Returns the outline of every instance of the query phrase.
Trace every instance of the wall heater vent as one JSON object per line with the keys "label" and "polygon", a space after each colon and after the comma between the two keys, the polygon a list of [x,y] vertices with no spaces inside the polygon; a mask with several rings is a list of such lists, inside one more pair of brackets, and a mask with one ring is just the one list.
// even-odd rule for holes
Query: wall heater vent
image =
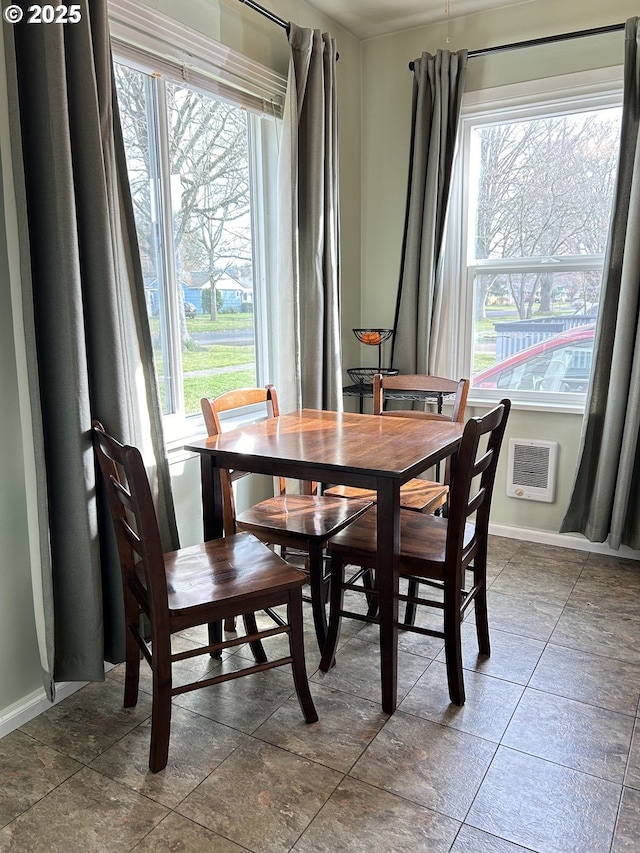
{"label": "wall heater vent", "polygon": [[507,495],[520,499],[547,502],[553,502],[555,498],[556,470],[558,446],[558,442],[527,439],[514,438],[509,440],[508,455]]}

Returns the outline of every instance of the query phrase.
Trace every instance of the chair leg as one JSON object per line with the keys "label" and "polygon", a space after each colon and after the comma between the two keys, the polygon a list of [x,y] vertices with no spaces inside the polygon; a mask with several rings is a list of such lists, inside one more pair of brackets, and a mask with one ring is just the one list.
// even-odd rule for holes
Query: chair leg
{"label": "chair leg", "polygon": [[479,652],[482,655],[490,656],[491,653],[488,620],[486,578],[486,570],[483,564],[478,565],[478,555],[474,561],[474,583],[479,585],[474,600],[475,609],[476,629]]}
{"label": "chair leg", "polygon": [[376,617],[378,613],[378,595],[374,592],[369,592],[366,590],[375,590],[375,576],[373,570],[369,569],[366,569],[362,577],[363,586],[365,589],[365,594],[368,605],[367,615],[372,618]]}
{"label": "chair leg", "polygon": [[[261,640],[256,640],[250,643],[250,647],[256,663],[264,663],[268,660]],[[243,618],[246,634],[256,633],[258,631],[255,613],[251,612],[243,615]]]}
{"label": "chair leg", "polygon": [[292,660],[292,671],[297,697],[306,722],[310,723],[317,722],[318,716],[310,691],[306,669],[305,658],[303,623],[302,600],[301,588],[290,590],[288,606],[288,615],[290,628],[289,641]]}
{"label": "chair leg", "polygon": [[[221,621],[208,623],[208,636],[210,645],[221,642],[222,640],[222,632],[223,626]],[[218,649],[218,651],[211,653],[211,657],[220,659],[222,656],[222,651]]]}
{"label": "chair leg", "polygon": [[343,597],[344,591],[342,586],[344,569],[342,558],[335,553],[331,558],[330,578],[330,602],[328,630],[319,667],[321,671],[326,672],[335,665],[335,654],[339,637],[341,624],[341,612],[343,605]]}
{"label": "chair leg", "polygon": [[454,704],[461,706],[465,704],[465,694],[462,661],[461,630],[461,618],[457,597],[453,602],[445,600],[444,618],[445,652],[447,676],[450,700]]}
{"label": "chair leg", "polygon": [[[405,612],[404,624],[409,625],[414,625],[415,623],[416,612],[417,606],[415,602],[407,602]],[[418,593],[418,582],[414,580],[410,579],[408,585],[407,596],[415,598]]]}
{"label": "chair leg", "polygon": [[170,638],[164,644],[157,641],[153,643],[153,661],[152,665],[153,681],[152,716],[149,767],[153,773],[159,772],[167,766],[169,745],[171,717],[171,691],[172,683]]}
{"label": "chair leg", "polygon": [[309,580],[311,595],[312,610],[316,636],[321,653],[324,647],[327,635],[327,620],[326,609],[328,584],[324,576],[324,570],[323,547],[322,543],[311,543],[309,549]]}
{"label": "chair leg", "polygon": [[134,625],[126,630],[125,651],[125,676],[124,699],[124,707],[135,707],[137,703],[139,684],[140,661],[141,653],[135,638],[133,631]]}

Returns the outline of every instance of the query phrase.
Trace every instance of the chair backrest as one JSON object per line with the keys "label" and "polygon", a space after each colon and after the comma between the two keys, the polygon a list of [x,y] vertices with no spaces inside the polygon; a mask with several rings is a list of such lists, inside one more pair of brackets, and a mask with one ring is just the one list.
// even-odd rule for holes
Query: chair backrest
{"label": "chair backrest", "polygon": [[135,566],[141,561],[144,570],[146,593],[149,603],[149,610],[156,622],[152,618],[152,629],[161,628],[165,617],[168,625],[168,604],[163,552],[156,514],[147,473],[140,452],[136,447],[123,445],[107,433],[99,421],[95,420],[91,423],[94,450],[105,487],[116,536],[126,604],[132,586],[137,584]]}
{"label": "chair backrest", "polygon": [[[486,556],[489,517],[497,465],[511,405],[511,400],[503,399],[499,405],[483,416],[469,419],[465,425],[462,441],[453,465],[453,480],[450,487],[446,557],[448,563],[464,569],[478,553],[484,551]],[[474,535],[465,542],[465,525],[475,512]]]}
{"label": "chair backrest", "polygon": [[[388,376],[378,374],[374,375],[373,399],[373,414],[382,414],[403,417],[410,417],[434,420],[448,420],[463,423],[470,383],[469,379],[452,380],[445,378],[424,374],[401,374]],[[399,393],[430,392],[449,396],[455,394],[451,415],[437,412],[427,412],[411,409],[385,410],[385,390]]]}
{"label": "chair backrest", "polygon": [[222,433],[222,425],[219,417],[221,413],[235,410],[252,405],[264,404],[268,418],[279,416],[279,407],[276,389],[273,385],[268,385],[264,388],[251,388],[232,390],[223,393],[212,399],[206,398],[201,398],[201,406],[208,433],[211,437]]}
{"label": "chair backrest", "polygon": [[[250,388],[234,390],[223,393],[214,398],[201,398],[201,408],[209,436],[222,435],[223,429],[220,414],[259,404],[264,404],[264,414],[267,418],[279,416],[279,407],[276,389],[273,385],[268,385],[264,388]],[[232,484],[240,478],[247,476],[246,472],[235,470],[224,470],[219,471],[223,508],[223,528],[226,536],[235,533],[235,520],[236,514],[234,490]],[[286,483],[284,478],[274,478],[274,489],[283,495],[286,491]]]}
{"label": "chair backrest", "polygon": [[[424,374],[401,374],[389,376],[378,374],[374,375],[373,399],[373,413],[381,415],[428,420],[443,420],[463,423],[470,383],[469,379],[452,380],[445,378]],[[452,412],[448,414],[411,409],[403,409],[385,410],[385,390],[411,394],[415,392],[428,392],[446,395],[455,394]],[[450,472],[451,460],[449,456],[445,462],[444,483],[448,485],[450,478]]]}

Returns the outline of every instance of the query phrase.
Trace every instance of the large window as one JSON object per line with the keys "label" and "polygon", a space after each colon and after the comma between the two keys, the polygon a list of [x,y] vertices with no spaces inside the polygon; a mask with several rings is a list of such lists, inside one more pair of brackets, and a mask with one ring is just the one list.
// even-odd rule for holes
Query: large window
{"label": "large window", "polygon": [[621,116],[620,91],[553,99],[470,111],[463,117],[462,156],[466,233],[462,235],[465,254],[470,349],[465,356],[477,396],[509,395],[513,398],[543,402],[583,400],[588,384],[603,265],[615,182]]}
{"label": "large window", "polygon": [[214,396],[226,390],[260,384],[268,380],[267,294],[273,262],[272,235],[268,235],[275,196],[278,128],[284,81],[272,72],[151,10],[140,13],[130,0],[114,0],[111,8],[115,79],[150,322],[160,397],[170,437],[191,430],[185,418],[200,415],[200,397]]}
{"label": "large window", "polygon": [[151,324],[160,393],[165,414],[183,411],[188,415],[198,412],[200,397],[256,383],[254,292],[250,185],[249,128],[246,112],[239,107],[116,62],[116,81],[142,262],[147,304]]}

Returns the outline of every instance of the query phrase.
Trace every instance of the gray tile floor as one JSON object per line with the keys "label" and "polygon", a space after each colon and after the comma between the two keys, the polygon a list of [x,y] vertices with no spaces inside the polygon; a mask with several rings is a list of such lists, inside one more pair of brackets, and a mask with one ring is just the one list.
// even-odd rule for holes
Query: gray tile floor
{"label": "gray tile floor", "polygon": [[[160,775],[147,772],[151,680],[145,675],[137,708],[122,709],[122,666],[112,670],[103,684],[91,684],[0,741],[0,849],[4,852],[180,851],[184,853],[338,853],[418,853],[472,853],[534,851],[541,853],[617,853],[640,850],[640,566],[637,562],[493,537],[490,550],[491,658],[477,659],[472,619],[464,626],[467,703],[462,709],[448,704],[441,642],[404,634],[399,651],[399,709],[390,719],[380,711],[376,628],[345,621],[336,667],[326,676],[317,671],[318,655],[311,629],[306,636],[308,666],[320,721],[310,727],[303,724],[288,671],[281,669],[184,695],[175,699],[169,765]],[[189,677],[232,662],[206,660],[183,667]],[[196,638],[186,633],[177,641],[188,647]],[[247,654],[242,646],[233,659],[242,662]]]}

